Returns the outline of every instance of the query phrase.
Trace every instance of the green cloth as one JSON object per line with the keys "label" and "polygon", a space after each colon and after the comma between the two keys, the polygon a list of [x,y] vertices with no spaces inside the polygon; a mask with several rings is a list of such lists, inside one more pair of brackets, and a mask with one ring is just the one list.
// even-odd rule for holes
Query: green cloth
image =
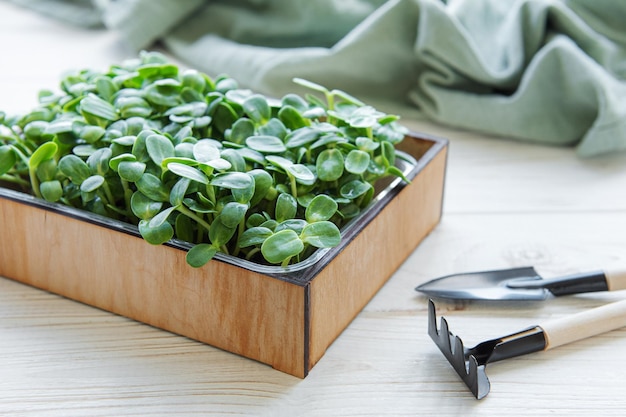
{"label": "green cloth", "polygon": [[105,25],[118,32],[134,49],[150,49],[158,39],[173,54],[190,66],[214,75],[225,73],[237,79],[244,87],[276,96],[289,92],[303,92],[290,80],[299,76],[335,89],[339,88],[374,104],[382,110],[418,114],[446,125],[543,144],[576,146],[580,156],[591,156],[626,149],[626,1],[612,0],[237,0],[212,1],[192,0],[136,0],[96,1],[103,11]]}

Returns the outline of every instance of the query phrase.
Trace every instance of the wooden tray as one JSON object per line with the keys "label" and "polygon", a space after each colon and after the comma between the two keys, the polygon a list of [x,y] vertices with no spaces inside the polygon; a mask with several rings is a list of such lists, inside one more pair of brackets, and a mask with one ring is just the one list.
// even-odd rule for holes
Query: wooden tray
{"label": "wooden tray", "polygon": [[118,314],[161,328],[270,365],[278,370],[303,378],[320,359],[329,346],[439,221],[441,214],[448,141],[411,133],[399,148],[413,156],[417,162],[408,173],[412,183],[388,187],[358,220],[343,231],[340,246],[319,253],[317,257],[287,269],[279,267],[265,267],[220,254],[205,266],[198,269],[190,268],[185,261],[186,244],[174,241],[165,245],[153,246],[143,240],[135,227],[62,205],[50,203],[0,187],[0,275]]}

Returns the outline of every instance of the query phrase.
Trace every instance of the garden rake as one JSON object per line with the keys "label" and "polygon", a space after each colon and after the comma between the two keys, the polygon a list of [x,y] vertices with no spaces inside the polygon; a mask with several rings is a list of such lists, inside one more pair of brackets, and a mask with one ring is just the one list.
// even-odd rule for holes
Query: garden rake
{"label": "garden rake", "polygon": [[626,300],[612,303],[583,312],[549,321],[539,325],[529,327],[516,333],[482,342],[471,348],[465,348],[461,339],[449,331],[448,323],[445,318],[441,316],[439,331],[437,327],[434,301],[429,300],[428,324],[428,333],[455,370],[466,384],[477,399],[483,398],[489,393],[490,383],[486,374],[486,364],[526,354],[554,348],[559,346],[626,326]]}

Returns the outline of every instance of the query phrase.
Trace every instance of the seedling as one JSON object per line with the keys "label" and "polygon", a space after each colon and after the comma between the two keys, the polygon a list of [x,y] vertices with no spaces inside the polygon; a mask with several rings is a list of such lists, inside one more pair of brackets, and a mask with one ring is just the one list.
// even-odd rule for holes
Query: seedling
{"label": "seedling", "polygon": [[260,263],[287,265],[304,260],[317,249],[337,246],[341,239],[340,228],[366,208],[374,196],[374,184],[385,176],[399,176],[406,180],[394,164],[396,146],[407,133],[397,122],[398,117],[380,112],[344,92],[299,79],[293,81],[324,96],[288,94],[278,101],[239,87],[236,81],[226,76],[212,77],[194,70],[182,70],[157,53],[143,51],[138,58],[111,67],[106,71],[83,70],[63,77],[60,92],[41,91],[37,108],[25,115],[11,118],[0,112],[0,184],[46,199],[137,225],[143,239],[156,246],[175,238],[195,244],[186,257],[190,266],[201,267],[219,251]]}

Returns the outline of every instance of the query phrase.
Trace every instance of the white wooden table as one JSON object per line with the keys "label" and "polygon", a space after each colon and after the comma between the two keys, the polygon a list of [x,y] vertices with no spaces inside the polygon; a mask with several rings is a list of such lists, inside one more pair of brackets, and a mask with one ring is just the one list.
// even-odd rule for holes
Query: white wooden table
{"label": "white wooden table", "polygon": [[[417,284],[438,276],[456,272],[533,265],[547,276],[626,264],[626,153],[588,160],[579,159],[572,149],[544,147],[443,128],[425,122],[405,120],[409,128],[449,138],[450,151],[442,222],[342,334],[304,381],[250,360],[0,277],[0,416],[244,415],[267,416],[623,416],[626,412],[626,328],[555,349],[490,365],[491,395],[477,402],[426,334],[426,299],[412,291]],[[39,88],[56,87],[61,73],[68,68],[103,68],[134,55],[112,33],[67,27],[6,3],[0,3],[0,108],[12,114],[33,108]],[[486,303],[438,303],[438,308],[467,345],[515,331],[546,319],[571,314],[626,297],[619,292],[565,297],[547,302],[494,305]]]}

